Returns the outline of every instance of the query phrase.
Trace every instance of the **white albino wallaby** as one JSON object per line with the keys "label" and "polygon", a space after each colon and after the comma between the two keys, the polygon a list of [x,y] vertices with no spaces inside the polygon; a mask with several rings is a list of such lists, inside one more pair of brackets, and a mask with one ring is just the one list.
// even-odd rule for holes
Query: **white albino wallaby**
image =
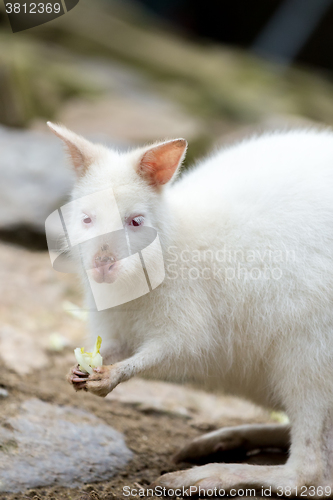
{"label": "white albino wallaby", "polygon": [[[129,152],[120,153],[89,142],[61,126],[49,124],[52,130],[66,143],[77,174],[77,181],[73,193],[74,204],[69,231],[88,239],[82,259],[83,269],[92,269],[92,278],[103,291],[107,283],[126,282],[129,287],[141,267],[117,258],[118,248],[93,237],[102,233],[110,213],[103,200],[88,196],[111,187],[122,223],[128,233],[139,232],[146,226],[156,228],[163,250],[166,275],[161,285],[131,302],[112,308],[90,313],[92,344],[98,334],[103,338],[102,355],[111,365],[98,367],[90,377],[74,367],[67,378],[76,390],[84,389],[104,397],[120,383],[136,375],[181,380],[186,379],[248,398],[263,406],[285,410],[291,422],[290,426],[245,426],[217,431],[195,440],[178,454],[180,461],[243,444],[248,448],[271,444],[285,446],[290,443],[290,455],[286,464],[279,466],[260,466],[244,464],[210,464],[161,476],[156,483],[167,487],[196,486],[230,489],[247,485],[271,487],[273,492],[288,487],[333,485],[333,135],[330,131],[301,130],[271,133],[245,141],[216,153],[187,172],[177,182],[173,182],[186,152],[187,144],[184,139],[166,141]],[[95,308],[88,280],[84,279],[88,307]]]}

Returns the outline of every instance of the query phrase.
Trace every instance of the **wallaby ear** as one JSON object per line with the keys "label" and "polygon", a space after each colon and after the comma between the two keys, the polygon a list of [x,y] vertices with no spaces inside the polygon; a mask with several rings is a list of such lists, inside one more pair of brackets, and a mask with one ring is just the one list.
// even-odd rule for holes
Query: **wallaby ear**
{"label": "wallaby ear", "polygon": [[46,122],[49,127],[55,134],[57,136],[64,141],[71,159],[73,165],[78,176],[82,176],[93,162],[97,154],[97,149],[95,145],[61,125],[57,125],[50,122]]}
{"label": "wallaby ear", "polygon": [[187,148],[187,141],[184,139],[175,139],[153,146],[146,151],[141,158],[137,171],[140,175],[146,179],[150,185],[157,186],[165,184],[170,181],[181,164],[185,156]]}

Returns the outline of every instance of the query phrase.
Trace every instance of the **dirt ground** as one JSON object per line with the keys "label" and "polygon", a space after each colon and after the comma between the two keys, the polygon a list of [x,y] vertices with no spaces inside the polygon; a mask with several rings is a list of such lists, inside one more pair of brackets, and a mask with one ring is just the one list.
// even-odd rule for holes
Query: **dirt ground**
{"label": "dirt ground", "polygon": [[[240,400],[227,397],[209,395],[191,388],[184,388],[170,384],[159,386],[157,382],[144,381],[139,379],[122,384],[107,399],[101,399],[87,393],[75,393],[65,379],[65,375],[74,362],[73,348],[83,344],[85,325],[84,317],[76,312],[68,311],[68,304],[80,304],[81,299],[78,285],[74,276],[57,273],[52,269],[47,252],[35,252],[13,245],[0,243],[0,355],[3,361],[0,365],[0,387],[8,391],[8,397],[0,400],[0,425],[17,410],[18,404],[33,397],[51,403],[86,409],[123,434],[127,445],[134,453],[134,457],[125,470],[109,481],[96,484],[83,484],[81,488],[44,487],[13,494],[0,494],[1,500],[51,499],[56,500],[100,500],[124,498],[122,488],[126,486],[135,487],[136,483],[146,487],[162,473],[190,466],[190,464],[175,465],[172,461],[173,454],[189,440],[203,433],[220,427],[255,422],[268,422],[270,415]],[[248,461],[259,463],[279,462],[284,459],[283,454],[249,456]],[[59,351],[53,349],[50,340],[53,333],[65,339],[68,345]],[[242,453],[225,456],[214,456],[212,460],[244,460]]]}
{"label": "dirt ground", "polygon": [[188,425],[184,419],[161,414],[147,414],[130,406],[114,401],[102,400],[86,393],[75,393],[65,380],[64,375],[69,368],[61,355],[55,354],[49,356],[49,366],[41,372],[34,373],[23,380],[15,374],[1,367],[0,372],[1,385],[7,388],[10,392],[11,396],[2,404],[1,413],[8,415],[11,410],[12,400],[21,401],[30,397],[36,397],[44,401],[65,405],[69,405],[88,410],[119,431],[124,433],[128,447],[134,452],[135,457],[126,470],[109,482],[72,489],[64,488],[41,488],[21,494],[4,495],[2,498],[10,500],[18,499],[22,500],[28,498],[81,500],[117,498],[122,498],[122,487],[126,485],[133,486],[136,481],[142,485],[147,485],[164,471],[172,470],[170,459],[179,444],[185,443],[188,438],[198,436],[199,430]]}
{"label": "dirt ground", "polygon": [[[30,397],[36,397],[44,401],[65,405],[69,405],[88,410],[119,431],[124,433],[127,445],[134,453],[134,458],[129,464],[126,469],[110,481],[97,484],[88,484],[78,488],[45,487],[29,490],[23,494],[3,494],[2,500],[46,499],[53,500],[77,500],[118,499],[125,498],[122,493],[122,487],[127,486],[135,487],[135,482],[146,487],[161,474],[184,467],[174,465],[171,459],[173,454],[190,439],[217,427],[216,425],[204,424],[192,425],[190,421],[180,416],[164,414],[157,411],[142,410],[130,405],[111,400],[102,400],[86,393],[75,393],[65,380],[64,375],[68,368],[63,354],[50,354],[47,368],[28,376],[23,379],[15,374],[10,372],[2,366],[0,370],[0,376],[1,386],[6,387],[10,392],[10,397],[2,404],[1,413],[6,415],[10,414],[12,401],[22,401]],[[220,425],[235,425],[244,423],[244,418],[240,415],[239,419],[227,420]],[[256,462],[274,460],[261,455],[261,457],[256,457]],[[229,457],[230,462],[234,458],[238,461],[245,457],[235,455]],[[265,419],[258,418],[251,421],[259,421]],[[281,456],[275,456],[275,460],[279,460]]]}

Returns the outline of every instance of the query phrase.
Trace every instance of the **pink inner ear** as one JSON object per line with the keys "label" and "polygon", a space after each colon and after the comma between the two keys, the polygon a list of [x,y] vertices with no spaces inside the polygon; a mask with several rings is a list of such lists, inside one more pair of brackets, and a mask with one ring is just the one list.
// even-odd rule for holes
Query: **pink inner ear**
{"label": "pink inner ear", "polygon": [[143,156],[140,163],[138,171],[148,180],[151,185],[162,185],[170,181],[183,157],[187,144],[183,138],[178,140],[174,140],[152,148],[147,151]]}

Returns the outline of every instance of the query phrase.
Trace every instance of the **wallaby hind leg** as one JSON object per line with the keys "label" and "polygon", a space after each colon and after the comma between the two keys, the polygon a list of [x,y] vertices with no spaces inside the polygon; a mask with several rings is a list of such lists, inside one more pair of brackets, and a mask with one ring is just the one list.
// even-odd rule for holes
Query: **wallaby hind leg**
{"label": "wallaby hind leg", "polygon": [[259,448],[276,448],[287,449],[290,445],[290,425],[265,424],[259,425],[255,425],[245,425],[234,427],[227,427],[206,434],[194,440],[184,447],[174,458],[175,462],[189,461],[213,454],[213,453],[233,450],[237,449],[248,450]]}
{"label": "wallaby hind leg", "polygon": [[[153,486],[159,486],[173,489],[180,488],[188,489],[190,494],[198,494],[198,488],[207,489],[222,489],[228,492],[248,487],[254,489],[259,495],[263,488],[270,488],[271,493],[281,496],[293,496],[304,491],[309,492],[309,496],[314,497],[331,494],[333,474],[333,454],[331,446],[333,442],[333,421],[329,408],[325,409],[315,398],[294,401],[294,407],[291,413],[292,428],[290,432],[291,439],[290,454],[286,464],[277,466],[255,465],[240,463],[233,464],[225,463],[214,463],[166,474],[157,479]],[[285,426],[266,426],[266,435],[250,430],[250,426],[243,426],[243,431],[237,433],[232,429],[225,429],[201,438],[202,447],[193,445],[192,453],[205,453],[221,443],[241,444],[241,438],[237,443],[236,438],[240,434],[249,438],[247,446],[263,444],[267,445],[269,437],[277,436],[272,430],[281,429],[279,439],[275,439],[274,445],[281,444],[287,444],[289,440],[289,428]],[[226,437],[230,438],[229,442]]]}

